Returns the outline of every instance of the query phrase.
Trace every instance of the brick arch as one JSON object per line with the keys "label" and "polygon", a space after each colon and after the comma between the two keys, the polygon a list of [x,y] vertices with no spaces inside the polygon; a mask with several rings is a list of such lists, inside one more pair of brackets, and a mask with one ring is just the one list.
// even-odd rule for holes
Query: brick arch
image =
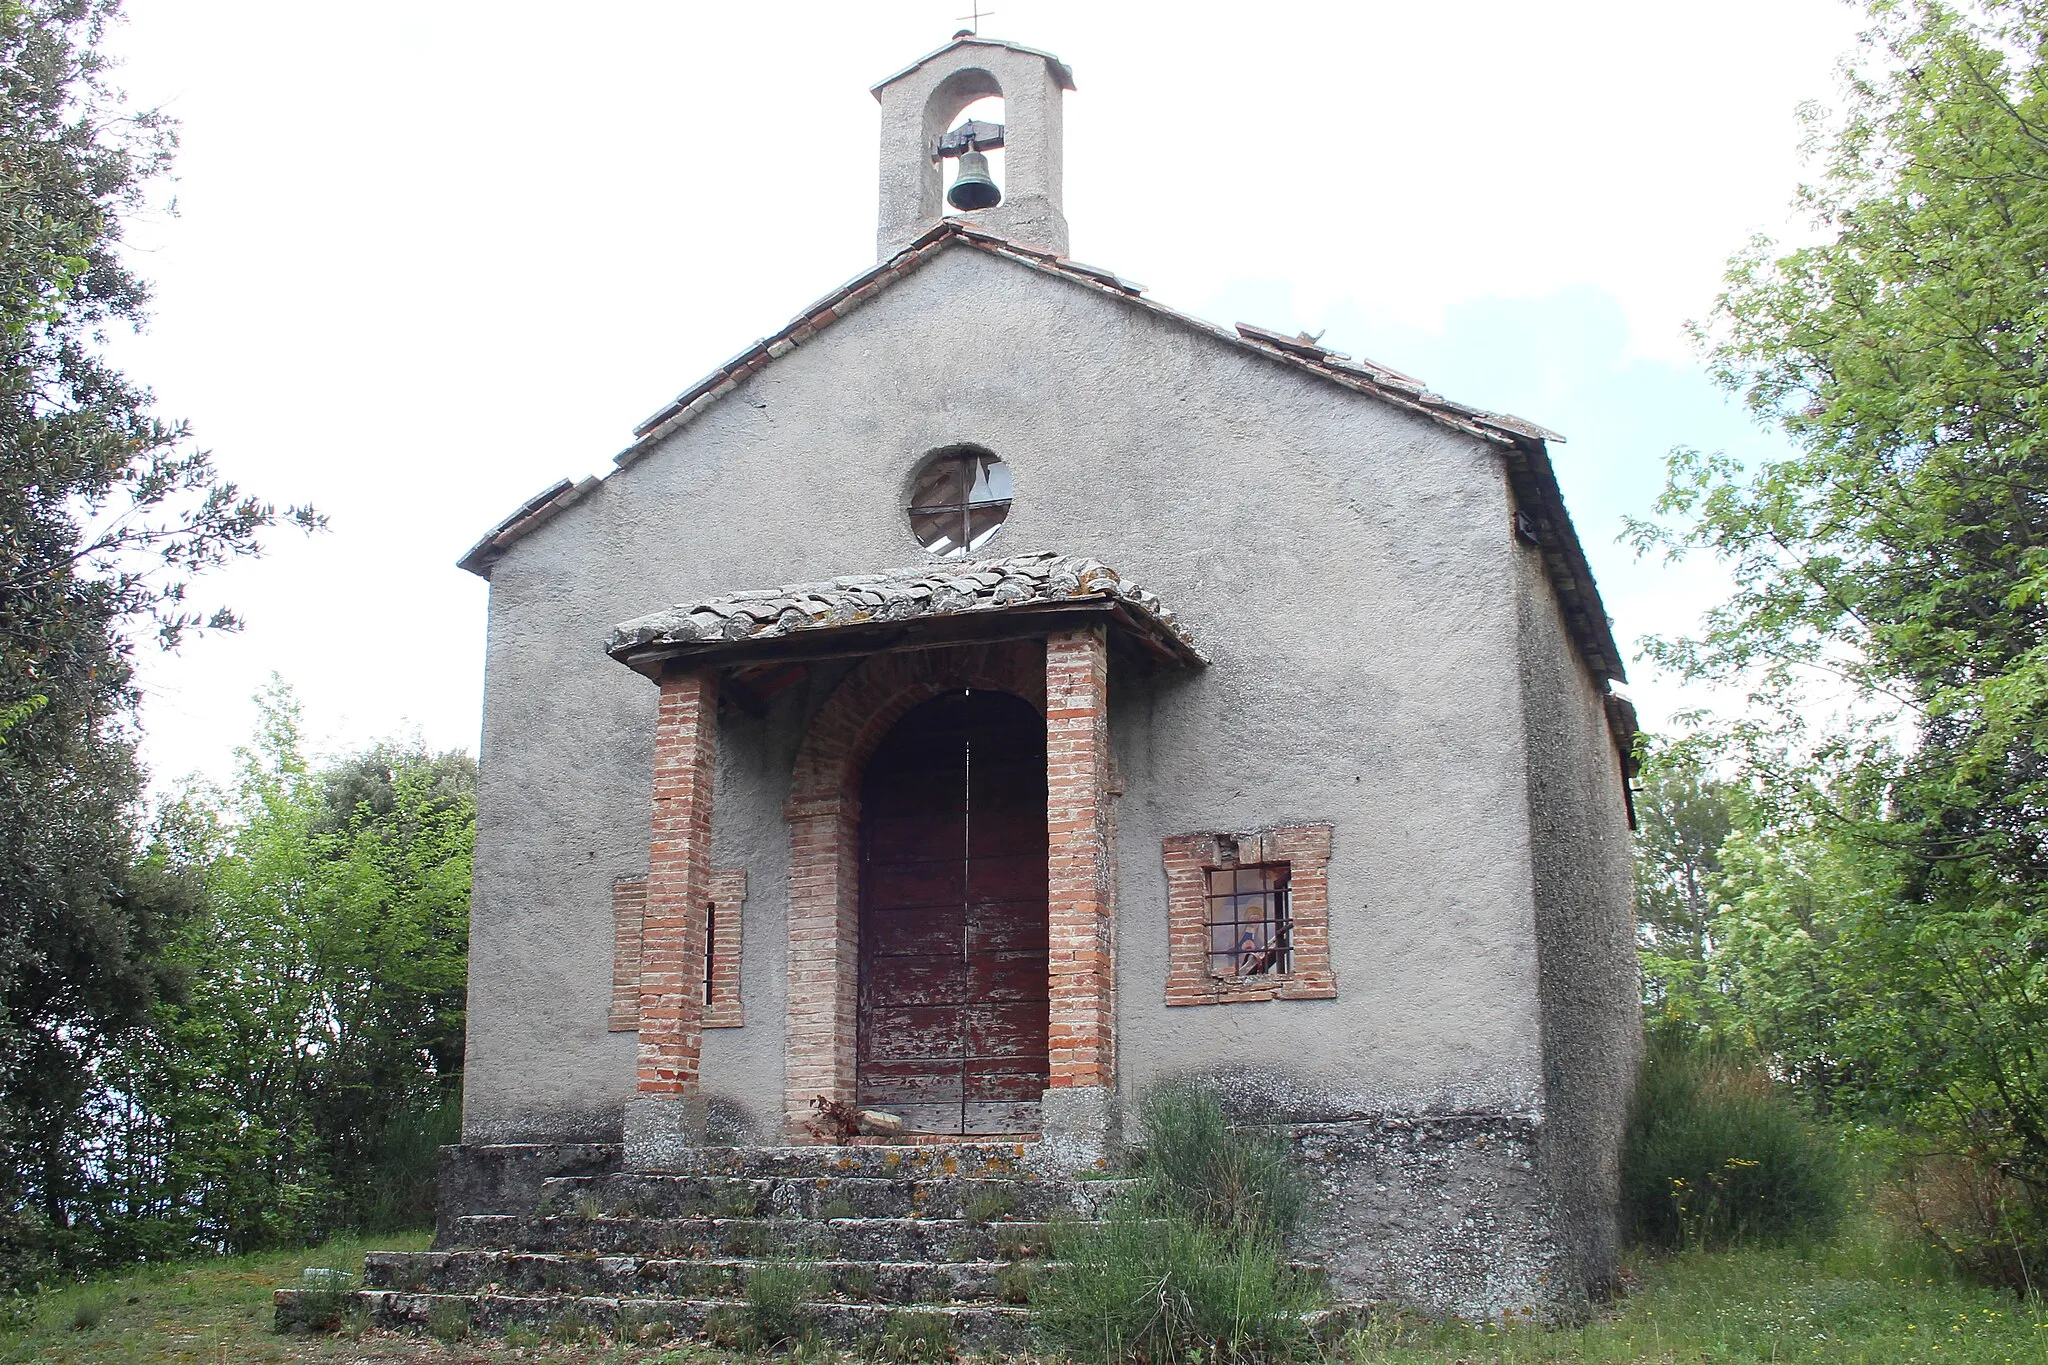
{"label": "brick arch", "polygon": [[976,688],[1014,693],[1045,712],[1045,673],[1042,641],[1030,640],[986,645],[889,653],[872,656],[844,678],[812,720],[796,756],[787,813],[793,818],[822,803],[857,799],[859,778],[868,758],[899,719],[922,702],[948,691]]}
{"label": "brick arch", "polygon": [[817,1097],[851,1104],[855,1093],[855,1029],[858,971],[858,860],[859,782],[867,761],[898,720],[924,701],[948,691],[976,688],[1014,693],[1046,713],[1046,654],[1043,640],[1024,641],[887,653],[869,657],[838,685],[810,723],[796,757],[786,815],[790,833],[787,1056],[785,1078],[785,1129],[790,1140],[805,1141]]}

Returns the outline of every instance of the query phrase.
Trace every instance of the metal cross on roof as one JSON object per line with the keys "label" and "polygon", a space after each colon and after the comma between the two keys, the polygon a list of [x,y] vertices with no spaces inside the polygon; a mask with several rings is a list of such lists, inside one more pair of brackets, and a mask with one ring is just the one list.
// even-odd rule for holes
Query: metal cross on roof
{"label": "metal cross on roof", "polygon": [[972,0],[973,12],[967,16],[956,16],[956,22],[966,21],[971,23],[973,33],[978,36],[979,23],[982,18],[992,16],[994,11],[982,11],[979,7],[979,0]]}

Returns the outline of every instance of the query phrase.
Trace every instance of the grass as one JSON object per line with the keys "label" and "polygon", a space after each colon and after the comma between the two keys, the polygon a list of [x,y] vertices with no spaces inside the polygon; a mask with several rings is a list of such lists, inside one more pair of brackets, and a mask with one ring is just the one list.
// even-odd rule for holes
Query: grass
{"label": "grass", "polygon": [[[1558,1330],[1437,1324],[1384,1316],[1331,1349],[1329,1365],[1798,1365],[2039,1365],[2048,1360],[2048,1306],[2026,1306],[2009,1294],[1959,1282],[1930,1254],[1886,1249],[1874,1232],[1855,1228],[1823,1248],[1698,1251],[1632,1263],[1630,1296],[1586,1327]],[[44,1295],[29,1329],[0,1334],[0,1362],[49,1362],[53,1365],[253,1365],[441,1362],[445,1365],[714,1365],[733,1358],[709,1345],[639,1346],[598,1338],[564,1344],[527,1331],[514,1342],[477,1338],[453,1343],[382,1333],[291,1338],[270,1333],[270,1290],[313,1266],[357,1270],[364,1249],[420,1249],[428,1238],[421,1233],[332,1242],[320,1248],[141,1269]],[[939,1343],[909,1332],[893,1345],[905,1355],[933,1352]]]}
{"label": "grass", "polygon": [[1913,1250],[1889,1251],[1872,1235],[1851,1233],[1838,1243],[1818,1249],[1760,1248],[1690,1252],[1634,1264],[1629,1297],[1587,1326],[1578,1329],[1500,1328],[1380,1320],[1348,1339],[1338,1351],[1349,1365],[1533,1365],[1534,1361],[1588,1365],[1753,1365],[2039,1365],[2048,1359],[2048,1304],[2024,1304],[2009,1293],[1957,1282],[1932,1258]]}

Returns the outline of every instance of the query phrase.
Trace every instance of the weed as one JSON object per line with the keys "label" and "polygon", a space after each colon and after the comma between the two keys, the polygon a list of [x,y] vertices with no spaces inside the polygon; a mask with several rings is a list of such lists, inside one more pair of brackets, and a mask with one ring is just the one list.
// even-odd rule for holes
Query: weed
{"label": "weed", "polygon": [[972,1235],[963,1234],[952,1240],[947,1249],[947,1259],[957,1262],[977,1260],[981,1259],[981,1241]]}
{"label": "weed", "polygon": [[875,1297],[878,1286],[879,1276],[875,1267],[862,1263],[847,1265],[840,1273],[839,1285],[842,1295],[854,1301],[868,1301]]}
{"label": "weed", "polygon": [[757,1258],[768,1254],[771,1239],[769,1227],[759,1222],[738,1222],[720,1230],[721,1245],[728,1256],[739,1258]]}
{"label": "weed", "polygon": [[1037,1268],[1028,1262],[1014,1261],[1004,1265],[996,1273],[994,1285],[997,1298],[1002,1302],[1021,1305],[1030,1301],[1032,1287],[1037,1277]]}
{"label": "weed", "polygon": [[590,1332],[590,1323],[581,1308],[571,1307],[558,1315],[548,1325],[544,1334],[547,1339],[560,1343],[578,1343]]}
{"label": "weed", "polygon": [[71,1328],[75,1331],[91,1331],[99,1326],[105,1313],[106,1304],[104,1300],[95,1298],[80,1300],[74,1304],[71,1319]]}
{"label": "weed", "polygon": [[996,1231],[994,1246],[997,1258],[1007,1261],[1022,1261],[1042,1258],[1047,1253],[1047,1238],[1043,1228],[1023,1228],[1008,1226]]}
{"label": "weed", "polygon": [[1006,1185],[998,1183],[983,1186],[968,1198],[962,1209],[962,1218],[970,1224],[985,1224],[1004,1218],[1015,1209],[1017,1202],[1016,1192]]}
{"label": "weed", "polygon": [[825,1220],[856,1219],[862,1216],[859,1209],[849,1197],[842,1193],[835,1195],[820,1208],[818,1217]]}
{"label": "weed", "polygon": [[352,1298],[342,1309],[338,1326],[339,1333],[351,1340],[357,1340],[369,1332],[373,1324],[371,1311],[367,1304]]}
{"label": "weed", "polygon": [[824,1293],[823,1277],[815,1266],[798,1262],[770,1262],[754,1268],[746,1283],[746,1317],[755,1349],[775,1349],[803,1342],[813,1327],[811,1302]]}
{"label": "weed", "polygon": [[603,1201],[595,1193],[584,1193],[578,1195],[573,1202],[573,1209],[576,1216],[584,1221],[595,1221],[605,1216],[606,1210]]}
{"label": "weed", "polygon": [[472,1332],[471,1308],[467,1302],[456,1299],[443,1299],[435,1302],[429,1310],[427,1332],[438,1341],[450,1343],[466,1340]]}
{"label": "weed", "polygon": [[1206,1088],[1187,1083],[1172,1083],[1155,1088],[1143,1101],[1141,1113],[1146,1137],[1140,1168],[1144,1198],[1161,1214],[1182,1216],[1231,1238],[1241,1235],[1283,1238],[1299,1225],[1307,1209],[1304,1188],[1291,1169],[1286,1139],[1276,1132],[1232,1130],[1217,1098]]}
{"label": "weed", "polygon": [[1287,1266],[1281,1240],[1302,1219],[1306,1199],[1289,1163],[1284,1139],[1275,1134],[1233,1131],[1213,1094],[1191,1085],[1169,1085],[1149,1094],[1142,1109],[1147,1135],[1139,1183],[1115,1195],[1104,1222],[1055,1224],[1050,1241],[1056,1263],[1015,1275],[998,1289],[1024,1290],[1047,1337],[1078,1360],[1106,1363],[1143,1360],[1153,1365],[1242,1365],[1307,1357],[1316,1345],[1303,1317],[1322,1301],[1317,1284]]}
{"label": "weed", "polygon": [[758,1216],[760,1209],[760,1195],[753,1187],[743,1182],[734,1182],[720,1191],[715,1201],[718,1215],[729,1218],[748,1218]]}
{"label": "weed", "polygon": [[856,1109],[849,1103],[819,1095],[812,1100],[811,1105],[817,1116],[806,1123],[807,1128],[813,1136],[824,1142],[831,1143],[845,1142],[859,1134],[860,1126]]}
{"label": "weed", "polygon": [[305,1269],[298,1283],[293,1316],[282,1324],[290,1330],[308,1332],[333,1332],[342,1328],[344,1310],[349,1304],[353,1276],[344,1271],[314,1267]]}
{"label": "weed", "polygon": [[744,1351],[754,1349],[755,1344],[754,1335],[746,1309],[738,1306],[723,1306],[711,1310],[704,1319],[703,1328],[706,1338],[715,1348],[731,1351]]}
{"label": "weed", "polygon": [[881,1340],[881,1355],[888,1360],[907,1362],[936,1362],[948,1359],[953,1353],[953,1325],[949,1314],[924,1311],[900,1311],[891,1315]]}
{"label": "weed", "polygon": [[503,1336],[504,1343],[509,1349],[524,1349],[536,1346],[542,1341],[540,1333],[529,1324],[517,1323],[507,1327]]}
{"label": "weed", "polygon": [[1277,1243],[1265,1237],[1233,1236],[1182,1217],[1144,1217],[1127,1205],[1105,1223],[1063,1226],[1054,1237],[1058,1262],[1047,1267],[1028,1290],[1046,1333],[1078,1360],[1108,1362],[1144,1359],[1159,1365],[1193,1361],[1238,1362],[1281,1361],[1306,1356],[1314,1345],[1302,1316],[1318,1305],[1315,1289],[1287,1266]]}

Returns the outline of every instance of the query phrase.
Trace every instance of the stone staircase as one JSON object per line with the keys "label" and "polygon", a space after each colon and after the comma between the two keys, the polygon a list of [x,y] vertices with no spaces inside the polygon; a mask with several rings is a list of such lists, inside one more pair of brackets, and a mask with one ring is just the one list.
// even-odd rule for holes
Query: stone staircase
{"label": "stone staircase", "polygon": [[674,1174],[618,1173],[546,1178],[528,1211],[458,1217],[442,1230],[441,1249],[418,1253],[371,1253],[359,1289],[292,1288],[275,1293],[278,1330],[330,1329],[344,1321],[451,1336],[535,1332],[561,1337],[588,1330],[630,1340],[703,1337],[725,1346],[774,1345],[773,1336],[802,1332],[845,1345],[891,1344],[922,1357],[1029,1346],[1026,1299],[1031,1278],[1048,1255],[1052,1220],[1096,1216],[1124,1182],[1051,1176],[1029,1170],[1024,1143],[951,1143],[922,1145],[696,1149]]}

